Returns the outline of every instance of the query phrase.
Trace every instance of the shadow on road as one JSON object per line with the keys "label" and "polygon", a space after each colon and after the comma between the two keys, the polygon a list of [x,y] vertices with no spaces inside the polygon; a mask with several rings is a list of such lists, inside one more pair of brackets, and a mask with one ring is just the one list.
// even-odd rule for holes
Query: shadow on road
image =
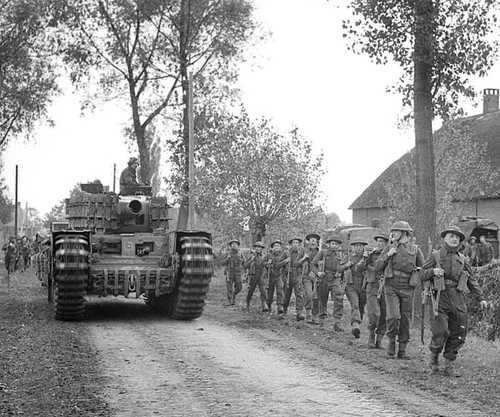
{"label": "shadow on road", "polygon": [[115,299],[90,299],[86,305],[86,313],[85,322],[136,322],[163,321],[167,322],[172,320],[165,315],[152,309],[141,300],[135,300],[120,298]]}

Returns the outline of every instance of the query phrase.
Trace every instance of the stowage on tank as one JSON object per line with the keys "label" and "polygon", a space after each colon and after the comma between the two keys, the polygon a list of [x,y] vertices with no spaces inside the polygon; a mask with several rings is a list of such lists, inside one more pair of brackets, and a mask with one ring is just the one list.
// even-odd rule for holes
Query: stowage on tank
{"label": "stowage on tank", "polygon": [[73,194],[66,202],[66,212],[68,227],[64,230],[54,229],[51,234],[50,249],[44,252],[49,267],[44,269],[42,279],[48,290],[48,299],[55,304],[55,318],[61,320],[82,320],[85,316],[85,303],[89,296],[105,297],[116,296],[143,298],[152,307],[175,319],[190,320],[201,316],[213,271],[212,237],[208,232],[193,230],[178,230],[170,225],[176,216],[164,197],[151,197],[151,188],[143,185],[129,186],[125,195],[106,192],[95,184],[81,184],[81,191]]}

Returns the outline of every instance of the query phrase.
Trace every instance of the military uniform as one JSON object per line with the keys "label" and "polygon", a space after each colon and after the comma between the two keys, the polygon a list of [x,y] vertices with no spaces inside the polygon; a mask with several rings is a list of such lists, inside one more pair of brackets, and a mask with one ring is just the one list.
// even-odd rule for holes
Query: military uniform
{"label": "military uniform", "polygon": [[[229,253],[222,263],[226,266],[225,271],[227,294],[228,301],[230,305],[235,305],[235,296],[241,291],[242,287],[242,279],[243,265],[244,261],[242,256],[238,249],[231,248]],[[230,244],[234,242],[240,243],[237,241],[232,241],[228,243]]]}
{"label": "military uniform", "polygon": [[[284,282],[284,277],[286,273],[286,265],[288,262],[288,257],[286,252],[280,249],[279,251],[272,250],[267,254],[266,263],[268,270],[268,277],[269,275],[267,302],[268,308],[270,311],[276,291],[276,301],[278,314],[283,314]],[[272,243],[271,247],[276,243],[282,243],[278,241]]]}
{"label": "military uniform", "polygon": [[[304,291],[304,305],[306,313],[306,320],[313,323],[317,322],[319,311],[319,301],[317,287],[317,277],[313,269],[312,261],[319,252],[319,248],[311,246],[306,249],[306,255],[302,267],[302,279]],[[311,234],[306,237],[306,241],[313,237],[319,242],[320,238],[319,235]]]}
{"label": "military uniform", "polygon": [[[366,294],[367,302],[366,307],[368,319],[369,343],[369,347],[374,348],[380,348],[383,337],[386,331],[386,313],[385,298],[382,290],[379,294],[380,283],[383,278],[383,273],[379,272],[377,274],[375,267],[377,259],[381,256],[382,250],[376,247],[369,255],[366,261],[366,270],[365,274],[366,280]],[[380,235],[375,237],[375,239],[379,238],[388,240],[386,236]]]}
{"label": "military uniform", "polygon": [[128,166],[122,172],[120,176],[120,193],[127,193],[127,187],[131,185],[138,185],[136,169],[138,162],[137,158],[134,157],[129,159]]}
{"label": "military uniform", "polygon": [[[303,314],[304,304],[304,295],[302,279],[302,266],[305,260],[304,256],[305,252],[303,248],[299,247],[291,247],[289,250],[289,260],[287,274],[288,274],[287,281],[288,284],[286,288],[283,307],[286,314],[291,299],[292,291],[295,295],[295,303],[297,320],[303,320],[304,318]],[[290,244],[294,240],[302,240],[297,238],[290,241]]]}
{"label": "military uniform", "polygon": [[[313,270],[317,276],[321,268],[325,274],[318,279],[319,311],[320,319],[327,318],[327,306],[329,295],[333,300],[333,314],[336,330],[340,330],[340,323],[343,313],[343,302],[344,290],[341,281],[341,273],[346,269],[341,266],[341,260],[338,251],[332,248],[329,248],[320,250],[312,262]],[[337,239],[333,238],[329,241]],[[341,242],[339,239],[335,241]],[[323,262],[323,266],[319,265]]]}
{"label": "military uniform", "polygon": [[[467,331],[467,312],[466,293],[470,292],[479,301],[483,300],[481,289],[473,276],[472,270],[466,258],[458,252],[457,248],[453,248],[444,243],[440,249],[434,251],[424,265],[421,278],[424,282],[435,279],[434,268],[440,267],[444,272],[444,289],[440,294],[438,306],[438,314],[436,318],[431,310],[430,318],[432,337],[429,347],[431,354],[431,364],[433,371],[437,371],[438,355],[444,350],[443,356],[447,361],[447,365],[451,366],[450,362],[455,361],[459,350],[464,344]],[[458,227],[452,226],[441,233],[443,239],[447,233],[455,234],[463,240],[464,236]]]}
{"label": "military uniform", "polygon": [[[387,246],[376,261],[376,272],[384,272],[385,280],[385,292],[387,323],[387,335],[389,339],[387,350],[388,356],[393,357],[395,353],[396,336],[399,344],[398,358],[407,359],[406,349],[410,336],[410,323],[412,299],[414,287],[410,282],[413,273],[424,264],[423,255],[417,245],[408,242],[395,244],[396,252],[392,257],[387,256],[389,251],[393,245]],[[391,231],[412,232],[411,227],[405,222],[396,222],[391,229]]]}
{"label": "military uniform", "polygon": [[[363,287],[364,279],[364,272],[366,268],[366,260],[362,254],[355,254],[350,256],[350,266],[349,264],[350,273],[347,277],[346,282],[346,293],[351,309],[351,324],[353,335],[358,339],[360,335],[359,327],[363,317],[364,310],[366,303],[366,294]],[[361,242],[355,241],[350,244],[359,243],[367,244],[365,242]]]}
{"label": "military uniform", "polygon": [[478,266],[481,266],[486,265],[491,262],[494,256],[494,251],[493,247],[489,242],[485,242],[485,243],[480,242],[477,246],[477,250]]}
{"label": "military uniform", "polygon": [[[267,311],[266,286],[265,277],[266,271],[265,266],[265,256],[261,253],[254,253],[245,261],[244,266],[248,271],[248,281],[249,279],[248,291],[246,300],[247,308],[249,308],[254,291],[258,286],[260,294],[261,304],[262,311]],[[264,248],[264,245],[260,242],[256,242],[254,246],[258,246]]]}
{"label": "military uniform", "polygon": [[17,247],[14,239],[10,239],[9,242],[4,245],[2,249],[5,252],[4,257],[5,266],[8,273],[9,274],[15,271],[15,265],[17,257]]}

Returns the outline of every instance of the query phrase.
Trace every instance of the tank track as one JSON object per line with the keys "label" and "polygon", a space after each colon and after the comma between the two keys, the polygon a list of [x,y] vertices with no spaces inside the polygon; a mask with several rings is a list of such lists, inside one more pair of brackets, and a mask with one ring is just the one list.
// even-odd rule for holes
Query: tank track
{"label": "tank track", "polygon": [[169,316],[178,320],[191,320],[200,317],[203,311],[206,297],[213,272],[213,258],[212,247],[209,237],[191,235],[181,237],[180,269],[177,288],[169,301]]}
{"label": "tank track", "polygon": [[55,242],[55,259],[54,268],[56,272],[55,279],[55,316],[56,320],[71,321],[83,320],[85,313],[85,296],[88,277],[87,273],[88,269],[88,247],[89,243],[87,239],[84,235],[58,235]]}

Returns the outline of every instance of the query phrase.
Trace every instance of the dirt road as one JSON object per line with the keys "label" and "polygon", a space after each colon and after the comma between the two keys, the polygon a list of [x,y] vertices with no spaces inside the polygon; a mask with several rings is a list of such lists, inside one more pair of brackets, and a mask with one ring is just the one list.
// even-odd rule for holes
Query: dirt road
{"label": "dirt road", "polygon": [[460,357],[460,367],[466,373],[463,378],[450,379],[443,376],[429,376],[426,366],[427,348],[414,340],[410,347],[411,361],[386,360],[383,351],[366,349],[366,331],[355,341],[349,333],[335,334],[328,320],[324,328],[296,322],[291,314],[284,320],[258,311],[256,303],[249,313],[240,305],[224,308],[224,281],[214,278],[203,318],[190,322],[173,321],[156,315],[140,301],[117,299],[91,300],[86,321],[76,323],[54,321],[52,306],[47,303],[45,291],[30,273],[15,275],[10,291],[0,284],[0,415],[53,417],[166,416],[444,416],[496,416],[500,400],[500,345],[469,337]]}
{"label": "dirt road", "polygon": [[420,416],[483,415],[461,404],[456,406],[412,387],[403,387],[398,383],[330,352],[296,338],[287,338],[268,329],[250,328],[238,321],[242,313],[233,308],[223,309],[215,305],[208,305],[204,317],[193,322],[177,322],[153,316],[141,303],[128,303],[124,317],[123,304],[111,301],[90,304],[88,327],[98,352],[100,365],[107,381],[103,391],[114,415],[121,416],[312,416],[393,416],[416,415]]}

